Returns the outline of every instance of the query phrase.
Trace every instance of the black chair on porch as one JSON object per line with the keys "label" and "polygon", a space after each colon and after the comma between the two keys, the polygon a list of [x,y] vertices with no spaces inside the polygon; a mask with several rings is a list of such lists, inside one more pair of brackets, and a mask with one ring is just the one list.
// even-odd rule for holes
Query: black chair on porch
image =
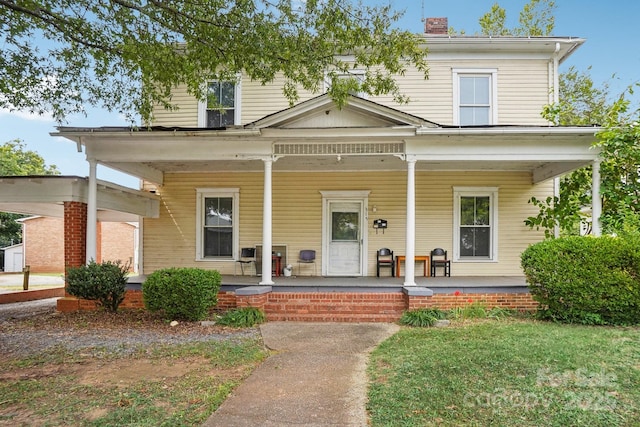
{"label": "black chair on porch", "polygon": [[254,266],[254,271],[257,275],[256,266],[256,257],[255,259],[256,252],[255,248],[241,248],[240,258],[236,262],[234,268],[234,276],[236,275],[237,267],[239,263],[241,267],[242,274],[244,277],[244,269],[245,265],[249,266],[252,262]]}
{"label": "black chair on porch", "polygon": [[395,262],[394,255],[393,251],[387,248],[382,248],[377,251],[377,277],[380,277],[380,269],[386,267],[390,267],[391,276],[394,277],[394,270]]}
{"label": "black chair on porch", "polygon": [[444,276],[450,277],[450,272],[451,266],[450,261],[447,256],[447,251],[441,248],[436,248],[430,252],[430,272],[432,277],[436,276],[436,267],[444,267]]}

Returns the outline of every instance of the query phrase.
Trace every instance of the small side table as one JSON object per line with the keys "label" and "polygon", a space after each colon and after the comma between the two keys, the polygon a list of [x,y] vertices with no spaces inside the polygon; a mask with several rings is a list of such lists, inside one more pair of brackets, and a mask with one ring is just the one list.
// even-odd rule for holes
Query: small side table
{"label": "small side table", "polygon": [[279,277],[282,273],[282,269],[281,264],[282,256],[272,255],[272,272],[274,267],[275,269],[275,276]]}
{"label": "small side table", "polygon": [[[430,262],[430,256],[422,255],[415,255],[414,258],[415,261],[420,261],[424,262],[424,277],[430,277],[430,270],[429,266]],[[395,257],[396,261],[396,277],[400,277],[400,265],[401,261],[406,261],[406,255],[399,255]]]}

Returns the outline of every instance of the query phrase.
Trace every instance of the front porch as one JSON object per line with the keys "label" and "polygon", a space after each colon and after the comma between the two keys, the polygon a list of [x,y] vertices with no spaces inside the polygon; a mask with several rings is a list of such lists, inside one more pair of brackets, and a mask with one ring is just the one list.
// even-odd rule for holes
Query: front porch
{"label": "front porch", "polygon": [[[287,277],[281,276],[273,278],[274,283],[272,287],[273,291],[282,292],[363,292],[368,293],[391,292],[401,292],[403,288],[405,277],[333,277],[311,276],[295,276]],[[457,276],[447,277],[437,276],[435,277],[415,277],[416,287],[432,289],[435,294],[445,294],[456,292],[473,294],[484,293],[529,293],[524,276]],[[253,276],[223,275],[221,291],[234,291],[239,288],[259,285],[260,277]],[[144,282],[144,276],[138,276],[129,283],[140,283]]]}

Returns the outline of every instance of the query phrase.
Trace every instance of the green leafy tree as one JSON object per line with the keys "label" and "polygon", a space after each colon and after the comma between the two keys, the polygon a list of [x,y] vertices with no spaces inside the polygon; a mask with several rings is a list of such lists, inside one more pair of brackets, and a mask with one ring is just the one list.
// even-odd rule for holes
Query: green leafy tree
{"label": "green leafy tree", "polygon": [[484,35],[510,35],[510,30],[506,26],[506,10],[497,3],[495,3],[489,12],[488,12],[479,19],[479,23],[481,28],[481,33]]}
{"label": "green leafy tree", "polygon": [[[542,116],[558,125],[574,125],[578,126],[601,125],[595,145],[601,150],[601,182],[600,195],[602,199],[602,213],[601,217],[602,231],[606,233],[620,233],[631,224],[637,224],[640,219],[640,177],[638,173],[640,165],[640,133],[638,129],[638,110],[634,111],[626,95],[633,94],[633,86],[615,98],[611,96],[608,83],[596,88],[588,72],[580,73],[572,68],[560,77],[560,103],[545,106]],[[561,178],[559,197],[550,197],[545,200],[538,200],[533,198],[529,201],[539,208],[539,214],[529,218],[524,222],[531,227],[544,229],[547,237],[553,236],[553,229],[557,224],[563,234],[576,234],[581,221],[591,214],[584,209],[592,204],[592,167],[588,166],[577,170]]]}
{"label": "green leafy tree", "polygon": [[514,35],[525,36],[547,36],[551,34],[555,26],[555,20],[554,11],[556,7],[554,0],[531,0],[523,8],[519,16],[519,26],[514,31]]}
{"label": "green leafy tree", "polygon": [[598,135],[597,145],[602,149],[601,180],[601,187],[600,194],[602,198],[603,209],[601,220],[603,231],[609,233],[618,233],[623,232],[631,226],[636,226],[640,221],[640,117],[637,110],[629,114],[630,102],[622,96],[615,102],[609,111],[609,119]]}
{"label": "green leafy tree", "polygon": [[[0,176],[48,175],[60,174],[55,165],[47,166],[43,158],[34,151],[27,150],[25,144],[19,140],[13,140],[0,145]],[[19,214],[0,212],[0,248],[21,242],[22,238],[21,231],[21,225],[16,220],[25,216]]]}
{"label": "green leafy tree", "polygon": [[[401,15],[389,6],[371,7],[345,0],[308,0],[301,2],[286,0],[210,0],[198,2],[134,0],[61,0],[53,2],[42,0],[0,0],[0,32],[3,42],[3,54],[0,63],[0,107],[29,110],[35,113],[51,112],[58,121],[88,105],[125,113],[132,119],[137,113],[145,120],[150,118],[154,105],[175,109],[171,99],[172,90],[183,83],[198,99],[205,99],[204,81],[214,78],[230,80],[243,71],[253,80],[267,83],[282,75],[285,81],[284,93],[292,103],[297,100],[299,87],[318,92],[328,72],[333,83],[331,95],[341,104],[351,90],[374,94],[391,93],[399,103],[407,100],[393,77],[403,73],[408,64],[415,65],[427,75],[426,52],[416,34],[391,28]],[[364,80],[342,78],[354,68],[366,70]],[[346,61],[347,54],[353,61]]]}
{"label": "green leafy tree", "polygon": [[510,29],[507,26],[507,17],[506,10],[496,3],[492,6],[491,10],[484,15],[478,20],[481,28],[481,34],[485,35],[498,36],[514,35],[515,36],[547,36],[552,33],[555,25],[554,11],[556,6],[554,0],[530,0],[529,3],[525,4],[519,16],[519,26]]}

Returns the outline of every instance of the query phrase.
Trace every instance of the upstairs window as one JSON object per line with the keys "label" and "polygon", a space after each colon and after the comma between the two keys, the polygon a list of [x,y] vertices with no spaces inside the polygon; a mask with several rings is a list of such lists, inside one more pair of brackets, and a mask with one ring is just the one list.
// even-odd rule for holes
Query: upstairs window
{"label": "upstairs window", "polygon": [[212,81],[207,83],[207,91],[206,100],[199,103],[199,118],[198,123],[199,127],[217,128],[236,125],[240,123],[239,104],[239,98],[240,92],[239,88],[240,84],[233,81]]}
{"label": "upstairs window", "polygon": [[454,123],[461,126],[476,126],[497,124],[497,100],[496,91],[497,70],[461,70],[456,69],[453,74],[454,84]]}
{"label": "upstairs window", "polygon": [[[354,78],[360,83],[364,82],[365,78],[365,71],[356,69],[346,73],[338,73],[337,76],[338,79],[347,79]],[[324,84],[324,91],[326,92],[330,89],[331,85],[331,80],[330,76],[326,73]],[[369,95],[365,92],[361,91],[360,92],[354,91],[350,91],[349,94],[362,98],[367,99]]]}

